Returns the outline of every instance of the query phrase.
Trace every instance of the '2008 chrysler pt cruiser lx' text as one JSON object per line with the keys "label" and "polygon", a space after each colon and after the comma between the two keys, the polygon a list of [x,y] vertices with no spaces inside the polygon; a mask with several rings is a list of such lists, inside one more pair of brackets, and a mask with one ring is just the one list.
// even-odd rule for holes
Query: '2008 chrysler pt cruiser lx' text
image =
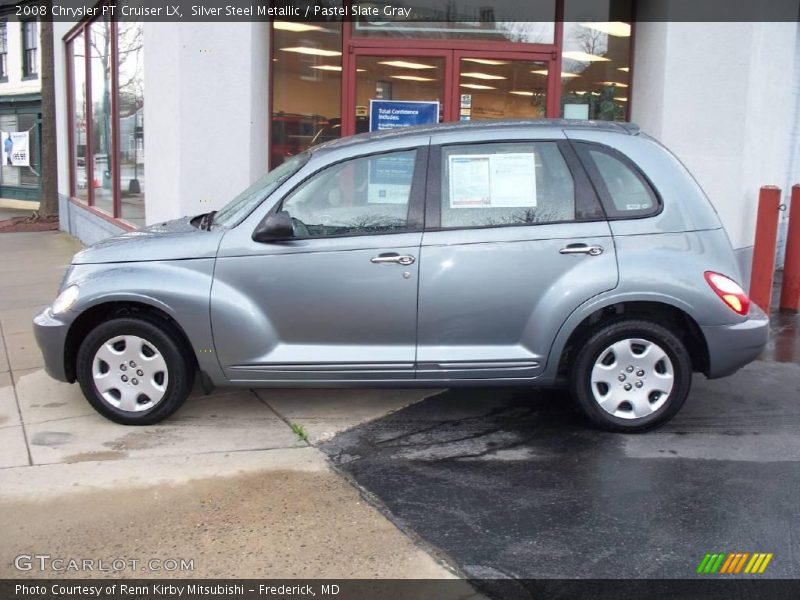
{"label": "'2008 chrysler pt cruiser lx' text", "polygon": [[568,386],[583,411],[597,425],[617,431],[642,431],[668,421],[688,396],[693,371],[714,378],[729,375],[758,356],[768,339],[768,319],[742,292],[734,254],[718,216],[692,177],[672,154],[633,125],[562,121],[438,125],[361,135],[326,143],[294,156],[250,187],[220,211],[176,220],[111,238],[75,254],[55,302],[35,318],[35,331],[49,373],[60,381],[79,382],[88,401],[104,416],[124,424],[150,424],[169,416],[184,402],[198,373],[204,386],[424,386],[493,385]]}

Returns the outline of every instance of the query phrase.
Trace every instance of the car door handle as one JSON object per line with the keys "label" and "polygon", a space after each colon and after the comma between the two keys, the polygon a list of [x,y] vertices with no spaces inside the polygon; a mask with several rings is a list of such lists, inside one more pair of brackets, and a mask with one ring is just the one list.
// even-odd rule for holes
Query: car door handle
{"label": "car door handle", "polygon": [[381,264],[392,263],[406,266],[415,263],[415,257],[408,255],[400,255],[396,253],[384,253],[370,259],[370,262],[377,264]]}
{"label": "car door handle", "polygon": [[596,256],[602,254],[604,250],[602,246],[597,245],[577,244],[570,244],[558,251],[562,254],[587,254],[592,256]]}

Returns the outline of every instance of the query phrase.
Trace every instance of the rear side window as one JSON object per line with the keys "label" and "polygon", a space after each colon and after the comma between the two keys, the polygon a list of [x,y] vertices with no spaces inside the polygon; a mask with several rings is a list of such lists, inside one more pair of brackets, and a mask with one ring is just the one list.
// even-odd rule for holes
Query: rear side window
{"label": "rear side window", "polygon": [[509,142],[502,143],[449,146],[442,149],[441,182],[441,228],[455,228],[524,225],[575,220],[576,215],[575,186],[570,170],[555,142]]}
{"label": "rear side window", "polygon": [[658,198],[646,180],[627,160],[612,150],[588,144],[580,144],[582,157],[597,187],[609,218],[649,216],[659,211]]}

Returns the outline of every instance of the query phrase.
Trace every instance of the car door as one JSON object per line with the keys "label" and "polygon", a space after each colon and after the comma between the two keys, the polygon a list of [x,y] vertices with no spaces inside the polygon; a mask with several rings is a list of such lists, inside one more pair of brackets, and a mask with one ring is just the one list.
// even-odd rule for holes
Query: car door
{"label": "car door", "polygon": [[211,297],[211,315],[216,351],[225,374],[232,381],[290,381],[294,380],[353,381],[376,379],[412,379],[415,358],[418,274],[425,184],[427,146],[356,157],[330,164],[304,180],[270,211],[286,211],[293,220],[294,236],[264,244],[248,240],[247,251],[222,250],[217,261]]}
{"label": "car door", "polygon": [[560,132],[541,140],[518,139],[501,142],[466,142],[432,146],[426,224],[421,251],[417,362],[419,379],[506,378],[529,379],[543,372],[552,341],[569,314],[588,298],[617,286],[617,267],[612,236],[594,192],[573,150]]}

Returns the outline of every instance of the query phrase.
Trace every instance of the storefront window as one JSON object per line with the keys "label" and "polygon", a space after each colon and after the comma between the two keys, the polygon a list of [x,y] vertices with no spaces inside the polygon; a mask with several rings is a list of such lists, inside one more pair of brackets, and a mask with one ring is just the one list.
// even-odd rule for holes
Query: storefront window
{"label": "storefront window", "polygon": [[72,62],[72,80],[71,84],[73,113],[71,120],[73,149],[72,154],[74,162],[72,169],[74,193],[78,199],[88,202],[87,145],[87,132],[86,109],[87,101],[86,78],[86,43],[85,36],[81,32],[69,45],[69,55]]}
{"label": "storefront window", "polygon": [[145,220],[144,209],[144,69],[143,58],[143,24],[139,22],[120,22],[118,24],[118,76],[119,86],[117,104],[119,116],[119,169],[121,204],[121,216],[125,221],[140,226],[144,225]]}
{"label": "storefront window", "polygon": [[461,58],[460,63],[460,77],[459,82],[460,106],[459,117],[460,121],[503,119],[539,119],[546,117],[546,106],[548,71],[548,63],[544,62],[519,60],[492,60],[477,58]]}
{"label": "storefront window", "polygon": [[4,82],[8,80],[7,57],[8,48],[7,41],[7,21],[0,21],[0,82]]}
{"label": "storefront window", "polygon": [[270,163],[273,168],[283,162],[287,157],[295,155],[314,144],[340,137],[341,131],[342,41],[342,21],[316,22],[289,22],[277,20],[273,22],[273,86]]}
{"label": "storefront window", "polygon": [[[528,0],[493,1],[485,0],[478,2],[426,2],[418,0],[407,0],[401,3],[394,0],[355,2],[363,11],[373,11],[367,17],[360,17],[354,22],[353,35],[364,37],[487,40],[534,44],[553,44],[556,1],[532,2]],[[386,18],[394,11],[402,8],[411,10],[409,18]]]}
{"label": "storefront window", "polygon": [[38,73],[38,48],[39,42],[37,21],[32,20],[22,21],[22,49],[23,53],[22,60],[22,72],[23,78],[35,78]]}
{"label": "storefront window", "polygon": [[94,194],[94,205],[108,214],[113,214],[113,180],[112,173],[114,169],[112,151],[111,72],[112,61],[111,50],[111,21],[103,20],[92,23],[90,27],[90,51],[92,119],[93,184]]}
{"label": "storefront window", "polygon": [[144,99],[143,26],[141,22],[129,21],[113,22],[104,18],[82,23],[67,43],[71,75],[69,83],[72,144],[71,186],[73,197],[114,218],[123,219],[127,225],[144,226]]}
{"label": "storefront window", "polygon": [[633,27],[633,0],[543,0],[464,0],[443,2],[419,0],[355,0],[349,4],[358,13],[341,28],[339,23],[294,23],[275,21],[273,35],[271,167],[319,141],[369,130],[370,100],[439,102],[439,121],[555,118],[624,121],[629,120]]}
{"label": "storefront window", "polygon": [[12,166],[7,163],[0,165],[0,197],[5,197],[7,193],[12,198],[19,197],[25,199],[38,199],[38,190],[40,182],[39,175],[41,171],[40,144],[41,131],[40,108],[21,107],[17,108],[6,105],[0,112],[0,132],[28,132],[29,166]]}
{"label": "storefront window", "polygon": [[594,21],[597,17],[596,7],[589,7],[580,2],[572,3],[567,0],[565,10],[564,37],[562,55],[562,73],[561,116],[567,118],[624,121],[629,118],[628,105],[630,94],[631,34],[631,0],[611,0],[608,9],[609,22]]}

